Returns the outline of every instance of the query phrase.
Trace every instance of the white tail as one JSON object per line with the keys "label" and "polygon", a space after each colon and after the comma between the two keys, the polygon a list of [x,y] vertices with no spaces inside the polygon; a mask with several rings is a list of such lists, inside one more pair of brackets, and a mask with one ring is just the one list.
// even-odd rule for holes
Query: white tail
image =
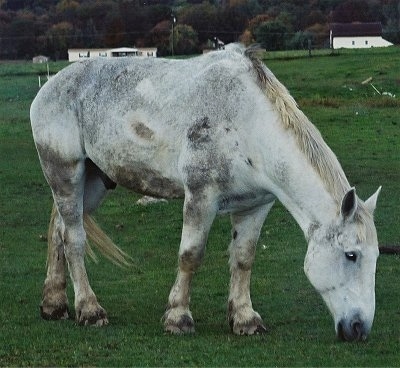
{"label": "white tail", "polygon": [[[84,213],[84,228],[87,236],[86,243],[86,252],[97,264],[98,260],[90,244],[93,244],[100,252],[102,254],[113,263],[120,267],[126,267],[131,265],[130,261],[131,257],[122,250],[103,232],[90,215]],[[55,217],[57,212],[55,204],[53,204],[48,233],[48,256],[50,256],[51,243]]]}

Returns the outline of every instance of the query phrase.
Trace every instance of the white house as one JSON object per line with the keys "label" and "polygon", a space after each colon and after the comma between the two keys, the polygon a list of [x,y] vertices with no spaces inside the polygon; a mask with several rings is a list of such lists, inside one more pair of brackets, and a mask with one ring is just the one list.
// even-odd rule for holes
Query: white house
{"label": "white house", "polygon": [[68,49],[68,58],[70,62],[76,61],[89,58],[100,57],[108,57],[106,58],[115,57],[124,57],[128,56],[133,57],[157,57],[157,48],[136,48],[120,47],[122,48],[106,49],[102,48],[96,49],[85,48],[77,49]]}
{"label": "white house", "polygon": [[380,22],[375,22],[373,23],[334,23],[330,25],[330,47],[334,49],[345,48],[360,48],[383,47],[392,46],[393,44],[382,38],[382,26]]}

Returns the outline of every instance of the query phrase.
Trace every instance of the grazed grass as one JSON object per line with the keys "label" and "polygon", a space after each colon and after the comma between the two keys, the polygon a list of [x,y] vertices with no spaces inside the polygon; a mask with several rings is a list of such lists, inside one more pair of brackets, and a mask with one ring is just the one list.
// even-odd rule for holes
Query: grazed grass
{"label": "grazed grass", "polygon": [[[195,336],[171,336],[163,334],[161,320],[170,287],[174,281],[182,215],[182,200],[145,207],[135,206],[136,196],[121,188],[110,194],[96,216],[105,231],[134,258],[134,266],[128,270],[120,270],[102,259],[98,265],[88,260],[88,273],[101,304],[108,310],[111,324],[103,329],[77,327],[73,321],[47,322],[39,318],[38,309],[45,272],[46,244],[39,236],[46,233],[51,203],[51,195],[41,173],[30,132],[28,108],[37,90],[37,69],[30,64],[22,63],[15,65],[0,63],[0,366],[261,366],[400,366],[398,350],[400,339],[399,282],[400,258],[396,256],[380,256],[376,282],[377,308],[373,331],[367,342],[356,344],[339,343],[335,340],[332,320],[321,300],[308,283],[302,269],[306,243],[298,226],[284,208],[278,204],[272,212],[262,230],[253,274],[252,289],[254,307],[261,313],[269,327],[268,335],[244,338],[231,335],[226,319],[226,300],[229,280],[227,246],[230,236],[229,217],[218,218],[211,232],[204,264],[194,279],[192,305],[197,331]],[[312,121],[318,126],[327,142],[338,156],[350,180],[362,198],[367,198],[381,183],[383,187],[376,214],[376,222],[381,244],[399,244],[400,207],[399,202],[400,164],[399,124],[397,106],[389,107],[370,87],[360,83],[371,75],[375,86],[399,96],[400,49],[385,50],[342,52],[336,57],[268,59],[267,64],[293,94]],[[68,292],[72,302],[73,291],[70,284]],[[65,65],[53,64],[54,70]]]}

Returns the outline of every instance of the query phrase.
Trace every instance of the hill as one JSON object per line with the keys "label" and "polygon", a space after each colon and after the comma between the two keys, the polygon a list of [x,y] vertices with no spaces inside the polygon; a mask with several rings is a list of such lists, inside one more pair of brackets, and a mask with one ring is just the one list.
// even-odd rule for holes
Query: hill
{"label": "hill", "polygon": [[[67,58],[67,48],[79,47],[157,46],[161,55],[167,55],[170,51],[172,24],[175,20],[173,38],[175,53],[188,54],[199,52],[209,41],[217,37],[226,43],[239,40],[263,43],[269,50],[304,48],[311,38],[314,47],[326,47],[329,38],[328,27],[329,22],[380,21],[384,27],[385,38],[394,43],[399,43],[400,9],[396,0],[310,0],[306,1],[290,0],[283,1],[273,0],[212,0],[208,1],[194,0],[0,0],[0,59],[26,59],[38,54],[44,54],[56,59]],[[266,34],[275,36],[266,39]]]}

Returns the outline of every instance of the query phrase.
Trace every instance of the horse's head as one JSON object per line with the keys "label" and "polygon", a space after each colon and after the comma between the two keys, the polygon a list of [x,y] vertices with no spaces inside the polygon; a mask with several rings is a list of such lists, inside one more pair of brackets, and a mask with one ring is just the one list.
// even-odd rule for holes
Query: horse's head
{"label": "horse's head", "polygon": [[376,262],[379,254],[377,237],[373,219],[373,214],[380,189],[365,202],[360,201],[357,197],[353,188],[343,198],[339,216],[331,224],[314,226],[310,233],[308,249],[304,265],[305,273],[314,287],[321,295],[333,315],[337,336],[346,341],[366,340],[372,326],[375,309],[375,280]]}

